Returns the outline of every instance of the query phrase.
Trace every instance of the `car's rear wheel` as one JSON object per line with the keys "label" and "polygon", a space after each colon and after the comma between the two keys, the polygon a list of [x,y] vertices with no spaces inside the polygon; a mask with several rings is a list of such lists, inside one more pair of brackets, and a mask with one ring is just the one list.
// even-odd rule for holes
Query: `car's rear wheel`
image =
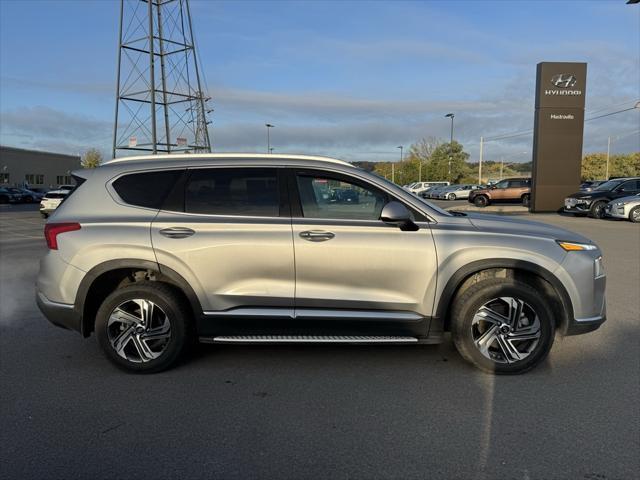
{"label": "car's rear wheel", "polygon": [[533,368],[546,358],[553,344],[555,324],[552,312],[547,301],[540,295],[539,290],[526,283],[508,278],[494,278],[478,282],[466,290],[455,299],[452,314],[452,335],[456,348],[465,359],[484,371],[499,374],[516,374],[523,373]]}
{"label": "car's rear wheel", "polygon": [[487,197],[483,195],[479,195],[474,198],[473,202],[475,206],[480,207],[486,207],[489,203],[489,201]]}
{"label": "car's rear wheel", "polygon": [[606,202],[602,201],[596,201],[591,207],[589,212],[589,216],[593,218],[601,219],[604,218],[605,214],[605,210]]}
{"label": "car's rear wheel", "polygon": [[172,287],[158,282],[138,282],[119,289],[110,294],[104,301],[97,312],[95,329],[98,340],[107,358],[121,368],[138,373],[153,373],[161,371],[172,366],[184,351],[190,340],[192,319],[184,302]]}
{"label": "car's rear wheel", "polygon": [[528,207],[530,204],[530,194],[525,194],[521,197],[522,203],[522,205]]}
{"label": "car's rear wheel", "polygon": [[636,206],[630,211],[629,216],[629,220],[634,223],[640,223],[640,206]]}
{"label": "car's rear wheel", "polygon": [[456,195],[454,193],[450,193],[448,196],[448,200],[456,200]]}

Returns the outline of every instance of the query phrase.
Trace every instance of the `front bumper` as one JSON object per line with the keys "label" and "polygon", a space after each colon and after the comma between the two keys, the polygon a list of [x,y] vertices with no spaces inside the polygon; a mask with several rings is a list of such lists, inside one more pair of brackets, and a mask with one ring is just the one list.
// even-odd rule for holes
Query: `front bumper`
{"label": "front bumper", "polygon": [[59,327],[76,331],[81,332],[81,315],[78,314],[73,305],[58,303],[50,300],[41,292],[36,289],[36,301],[39,308],[42,313],[50,322]]}
{"label": "front bumper", "polygon": [[587,200],[583,200],[581,199],[577,200],[573,198],[566,198],[564,204],[563,211],[567,213],[584,214],[588,214],[590,210],[591,206],[591,202]]}
{"label": "front bumper", "polygon": [[611,204],[606,204],[604,211],[606,216],[614,218],[625,219],[629,216],[628,215],[624,206],[620,207],[615,206]]}
{"label": "front bumper", "polygon": [[584,319],[573,319],[569,324],[565,332],[565,335],[570,336],[575,335],[579,335],[591,332],[597,330],[606,320],[606,313],[603,313],[603,315],[595,317]]}

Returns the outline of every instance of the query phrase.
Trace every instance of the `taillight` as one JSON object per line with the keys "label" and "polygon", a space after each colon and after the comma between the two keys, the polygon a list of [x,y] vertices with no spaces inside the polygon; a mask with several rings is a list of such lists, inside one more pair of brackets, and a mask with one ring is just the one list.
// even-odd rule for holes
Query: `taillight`
{"label": "taillight", "polygon": [[45,224],[44,231],[44,235],[49,249],[58,249],[57,237],[58,235],[66,232],[80,230],[82,226],[78,223],[49,223]]}

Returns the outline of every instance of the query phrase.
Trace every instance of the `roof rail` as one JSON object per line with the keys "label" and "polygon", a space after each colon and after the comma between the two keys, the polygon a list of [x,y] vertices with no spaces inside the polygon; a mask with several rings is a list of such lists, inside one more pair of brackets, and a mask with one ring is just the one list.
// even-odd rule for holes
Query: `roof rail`
{"label": "roof rail", "polygon": [[268,159],[273,158],[280,159],[303,160],[311,160],[335,163],[352,166],[353,165],[348,162],[330,157],[293,154],[267,154],[245,153],[203,153],[199,154],[163,154],[121,157],[112,159],[103,163],[103,165],[132,161],[138,161],[159,160],[163,159],[172,160],[193,160],[216,159],[231,159],[235,158],[250,159],[261,158]]}

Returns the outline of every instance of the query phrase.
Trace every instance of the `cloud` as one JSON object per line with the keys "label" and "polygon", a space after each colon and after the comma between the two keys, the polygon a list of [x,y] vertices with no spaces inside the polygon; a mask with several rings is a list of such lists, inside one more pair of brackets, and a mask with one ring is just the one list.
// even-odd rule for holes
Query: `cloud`
{"label": "cloud", "polygon": [[76,154],[85,150],[90,147],[96,147],[105,149],[111,136],[112,123],[86,115],[63,111],[43,106],[19,108],[0,112],[0,138],[3,143],[24,148],[31,148],[56,151],[60,153],[71,153]]}

